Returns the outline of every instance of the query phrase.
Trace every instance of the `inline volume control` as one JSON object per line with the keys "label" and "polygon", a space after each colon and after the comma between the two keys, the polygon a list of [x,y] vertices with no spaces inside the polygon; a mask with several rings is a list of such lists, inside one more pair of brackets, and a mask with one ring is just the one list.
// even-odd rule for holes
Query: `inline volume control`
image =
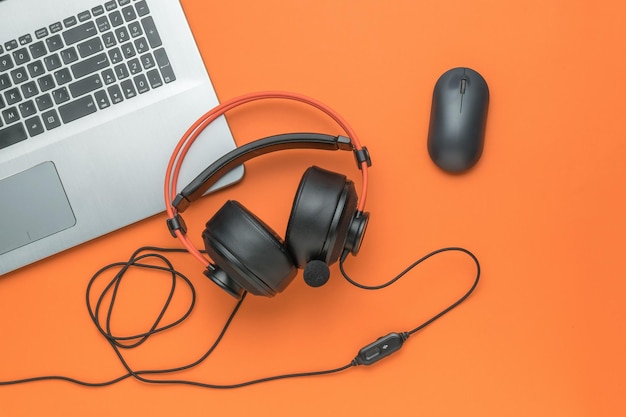
{"label": "inline volume control", "polygon": [[359,352],[355,360],[359,365],[370,365],[386,357],[399,350],[408,336],[406,333],[398,334],[400,333],[391,333],[378,339],[374,342],[362,348]]}

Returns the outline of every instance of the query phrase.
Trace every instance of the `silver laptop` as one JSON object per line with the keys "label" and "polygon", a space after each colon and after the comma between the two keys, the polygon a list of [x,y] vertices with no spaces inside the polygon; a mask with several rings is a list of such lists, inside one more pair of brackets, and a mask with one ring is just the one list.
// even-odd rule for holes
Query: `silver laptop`
{"label": "silver laptop", "polygon": [[[178,0],[53,0],[0,0],[0,275],[162,211],[164,173],[173,148],[185,131],[196,119],[218,103],[216,96]],[[210,163],[236,146],[225,120],[221,118],[210,126],[193,147],[181,173],[180,183],[185,184]],[[240,168],[230,173],[216,187],[222,187],[241,178],[244,171]]]}

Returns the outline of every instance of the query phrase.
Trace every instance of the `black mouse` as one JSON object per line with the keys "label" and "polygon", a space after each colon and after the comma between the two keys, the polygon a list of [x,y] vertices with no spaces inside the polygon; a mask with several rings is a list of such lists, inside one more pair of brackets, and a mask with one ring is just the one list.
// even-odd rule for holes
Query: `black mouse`
{"label": "black mouse", "polygon": [[433,162],[443,170],[450,173],[460,173],[466,171],[475,165],[482,155],[489,102],[489,90],[485,79],[477,72],[469,68],[453,68],[444,73],[438,80],[434,88],[428,137],[428,151]]}

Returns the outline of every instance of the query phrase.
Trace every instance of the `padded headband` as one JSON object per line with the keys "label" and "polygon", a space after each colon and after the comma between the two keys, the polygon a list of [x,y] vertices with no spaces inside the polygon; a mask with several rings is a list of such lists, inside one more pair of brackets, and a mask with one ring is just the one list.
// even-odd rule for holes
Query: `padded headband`
{"label": "padded headband", "polygon": [[173,205],[179,213],[185,211],[191,203],[199,198],[223,176],[232,169],[258,156],[281,150],[294,149],[348,150],[354,150],[350,139],[344,136],[335,136],[312,133],[291,133],[272,136],[257,140],[238,147],[221,157],[209,166],[185,187],[174,199]]}

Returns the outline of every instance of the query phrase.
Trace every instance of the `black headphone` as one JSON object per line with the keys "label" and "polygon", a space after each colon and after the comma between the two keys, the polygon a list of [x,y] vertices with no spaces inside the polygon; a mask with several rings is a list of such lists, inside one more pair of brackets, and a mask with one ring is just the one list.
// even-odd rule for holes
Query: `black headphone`
{"label": "black headphone", "polygon": [[[363,211],[364,201],[359,202],[354,183],[344,175],[313,166],[307,169],[301,180],[295,196],[284,240],[265,223],[237,201],[228,200],[207,223],[202,235],[206,251],[212,263],[193,246],[186,234],[186,226],[180,214],[215,184],[227,172],[253,158],[275,151],[298,148],[353,151],[359,168],[363,171],[363,190],[367,182],[366,169],[372,164],[368,152],[355,138],[354,132],[340,116],[328,107],[310,98],[293,93],[265,92],[242,96],[222,104],[200,118],[184,135],[172,156],[166,177],[166,203],[168,214],[167,225],[172,235],[179,238],[187,248],[205,267],[205,275],[234,297],[241,297],[244,292],[271,297],[284,290],[297,274],[297,268],[304,268],[304,280],[313,287],[324,285],[329,277],[329,266],[348,253],[358,254],[370,215]],[[207,125],[230,109],[251,101],[270,98],[290,99],[310,104],[331,116],[351,137],[309,133],[282,134],[257,140],[237,148],[223,156],[210,165],[179,193],[174,190],[182,162],[192,143]]]}
{"label": "black headphone", "polygon": [[[370,216],[364,210],[367,187],[367,169],[371,164],[367,149],[361,146],[355,133],[339,115],[318,101],[293,93],[270,92],[250,94],[225,102],[202,116],[183,136],[172,155],[166,172],[165,195],[168,227],[172,235],[180,239],[186,249],[145,247],[138,249],[127,262],[117,262],[104,267],[95,273],[89,282],[86,299],[91,319],[113,348],[127,371],[126,375],[101,383],[93,383],[63,376],[44,376],[0,382],[0,386],[45,380],[61,380],[89,386],[107,386],[131,377],[144,382],[181,384],[220,389],[241,387],[274,380],[336,373],[358,365],[371,365],[399,350],[407,339],[459,305],[474,291],[480,279],[480,265],[477,258],[468,250],[458,247],[441,248],[423,256],[390,280],[378,285],[364,285],[350,278],[342,266],[349,253],[358,254]],[[273,296],[285,289],[295,276],[298,268],[304,268],[304,279],[311,286],[323,285],[329,277],[328,265],[339,261],[339,270],[349,283],[361,289],[376,290],[390,286],[419,264],[437,254],[450,251],[463,252],[476,264],[476,275],[472,285],[465,294],[441,311],[411,330],[390,333],[363,347],[350,362],[342,366],[324,370],[283,374],[231,384],[212,384],[185,380],[151,379],[149,375],[170,373],[192,368],[205,360],[220,342],[249,292],[256,295]],[[314,166],[306,169],[296,193],[284,241],[261,220],[235,200],[226,202],[208,222],[202,235],[210,260],[194,246],[186,234],[187,228],[180,214],[231,169],[257,156],[280,150],[300,148],[353,151],[362,176],[361,192],[358,200],[354,184],[343,175]],[[207,125],[230,109],[251,101],[274,98],[294,100],[312,105],[333,118],[348,136],[297,133],[272,136],[246,144],[228,153],[209,166],[178,194],[175,189],[182,163],[193,142]],[[179,368],[135,371],[127,362],[120,350],[139,346],[151,336],[179,324],[189,316],[195,303],[195,291],[191,281],[174,268],[162,252],[182,252],[186,250],[204,265],[205,275],[230,294],[239,299],[219,335],[209,350],[196,362]],[[133,336],[118,337],[112,334],[109,323],[121,282],[127,272],[132,266],[170,273],[173,280],[169,297],[150,331]],[[192,295],[188,310],[178,320],[166,325],[159,324],[168,307],[178,279],[186,283]],[[112,269],[120,269],[101,294],[95,306],[90,303],[92,286],[101,274]],[[106,326],[99,321],[107,299],[109,302]],[[155,264],[146,260],[160,261]]]}

